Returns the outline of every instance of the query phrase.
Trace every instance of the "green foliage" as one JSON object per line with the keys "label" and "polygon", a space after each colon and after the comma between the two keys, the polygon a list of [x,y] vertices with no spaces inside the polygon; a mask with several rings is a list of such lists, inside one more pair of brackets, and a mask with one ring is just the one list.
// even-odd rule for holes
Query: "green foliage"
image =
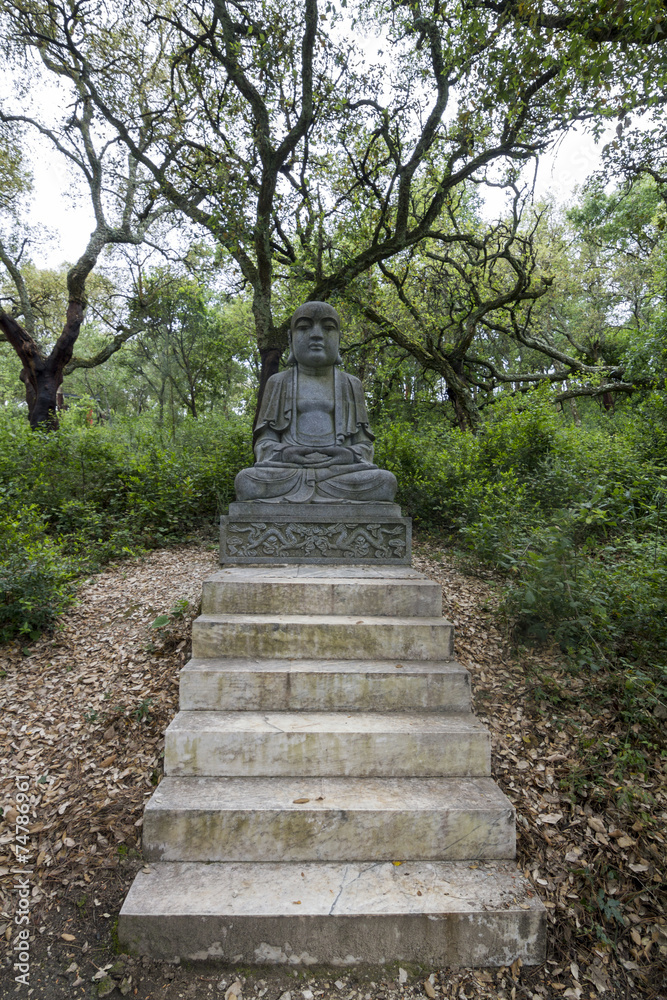
{"label": "green foliage", "polygon": [[181,434],[166,440],[148,420],[117,420],[111,425],[89,426],[79,421],[76,409],[65,414],[60,430],[50,434],[32,433],[21,412],[0,411],[0,522],[1,580],[0,635],[2,642],[14,635],[35,633],[52,623],[71,598],[71,580],[75,575],[97,569],[105,562],[177,541],[209,527],[233,497],[234,478],[239,469],[251,463],[250,429],[241,418],[225,419],[214,416],[181,424]]}
{"label": "green foliage", "polygon": [[242,418],[225,419],[214,416],[195,422],[183,421],[181,432],[169,440],[147,419],[116,419],[111,425],[77,426],[76,412],[65,414],[60,431],[49,435],[32,434],[20,414],[0,413],[0,482],[18,501],[27,497],[44,513],[51,531],[66,537],[66,543],[74,551],[94,549],[99,561],[127,554],[133,546],[150,547],[181,538],[214,518],[232,498],[235,472],[252,461],[249,445],[250,430]]}
{"label": "green foliage", "polygon": [[[222,408],[224,413],[242,403],[248,391],[249,363],[253,354],[249,332],[252,323],[249,304],[242,296],[228,302],[228,298],[207,288],[206,257],[201,255],[198,280],[189,279],[175,269],[161,268],[148,273],[141,292],[129,302],[129,324],[140,333],[118,356],[115,368],[117,388],[122,387],[123,400],[117,397],[117,404],[127,410],[140,399],[142,407],[150,406],[157,415],[160,423],[178,424],[182,412],[189,412],[193,417]],[[189,267],[194,267],[198,256],[193,249]]]}
{"label": "green foliage", "polygon": [[398,423],[380,427],[376,451],[379,462],[392,470],[399,480],[398,499],[421,527],[447,533],[467,550],[471,566],[482,561],[508,578],[504,609],[520,641],[556,640],[575,663],[610,663],[627,681],[630,700],[641,690],[643,703],[648,710],[667,700],[667,523],[667,441],[664,397],[657,393],[639,403],[636,414],[607,415],[604,426],[573,427],[555,408],[542,388],[521,401],[521,409],[511,397],[498,402],[476,438],[450,427]]}
{"label": "green foliage", "polygon": [[33,639],[44,629],[52,625],[60,613],[71,603],[73,596],[71,581],[77,569],[76,564],[64,557],[59,541],[47,536],[44,519],[35,505],[22,505],[18,507],[9,504],[5,493],[0,511],[0,642],[5,642],[18,635]]}
{"label": "green foliage", "polygon": [[486,423],[480,433],[480,463],[495,471],[511,471],[523,479],[541,470],[555,450],[559,429],[558,418],[552,401],[550,387],[545,384],[528,394],[524,403],[520,403],[512,396],[501,397],[495,404]]}
{"label": "green foliage", "polygon": [[527,484],[519,482],[514,471],[499,471],[496,481],[473,480],[461,490],[462,512],[459,518],[461,537],[467,547],[485,562],[495,562],[499,554],[511,549],[522,528],[526,530],[535,519],[536,504],[530,498]]}
{"label": "green foliage", "polygon": [[183,619],[190,606],[188,600],[180,597],[175,603],[173,607],[168,612],[158,615],[155,620],[151,623],[151,628],[156,628],[161,629],[175,622]]}
{"label": "green foliage", "polygon": [[390,423],[376,425],[375,459],[378,465],[393,472],[398,482],[397,501],[419,525],[432,530],[455,531],[464,503],[461,490],[475,478],[479,460],[480,440],[440,422],[431,422],[426,418],[417,426],[406,421],[395,420]]}
{"label": "green foliage", "polygon": [[510,541],[510,535],[495,522],[496,518],[510,522],[526,519],[521,512],[539,503],[540,479],[557,458],[561,429],[547,390],[538,390],[525,399],[521,410],[511,398],[499,402],[477,437],[438,421],[423,419],[418,426],[399,420],[377,425],[376,462],[396,474],[399,485],[397,499],[419,523],[428,528],[464,532],[476,526],[490,534],[499,533],[496,548],[486,548],[488,561]]}

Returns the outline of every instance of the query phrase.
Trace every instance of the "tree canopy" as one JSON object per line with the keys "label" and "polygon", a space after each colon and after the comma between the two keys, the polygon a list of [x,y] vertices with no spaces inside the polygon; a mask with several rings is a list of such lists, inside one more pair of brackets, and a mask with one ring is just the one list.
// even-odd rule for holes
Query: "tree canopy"
{"label": "tree canopy", "polygon": [[[142,241],[156,215],[176,211],[212,240],[227,281],[249,289],[262,371],[260,390],[277,367],[286,343],[289,313],[297,300],[341,298],[375,269],[398,276],[391,262],[406,253],[412,260],[437,244],[454,261],[472,246],[495,247],[501,229],[470,230],[463,219],[451,226],[452,211],[471,187],[514,185],[521,170],[576,121],[597,129],[610,119],[624,121],[635,109],[661,113],[667,64],[662,54],[664,2],[501,2],[469,0],[443,5],[422,2],[290,0],[280,5],[204,0],[179,8],[163,0],[140,0],[136,3],[56,0],[1,0],[8,57],[28,95],[34,83],[56,79],[63,92],[62,110],[46,121],[24,107],[21,96],[3,99],[0,117],[7,127],[36,130],[82,171],[89,184],[98,222],[87,248],[70,275],[69,306],[75,327],[86,299],[81,284],[105,244]],[[526,236],[510,222],[503,251],[510,270],[525,258]],[[545,291],[538,271],[523,265],[524,278],[513,285],[516,304]],[[15,317],[0,317],[17,350],[27,350]],[[32,348],[26,372],[46,363]],[[106,221],[109,199],[116,205],[117,222]],[[59,350],[69,351],[70,333]]]}

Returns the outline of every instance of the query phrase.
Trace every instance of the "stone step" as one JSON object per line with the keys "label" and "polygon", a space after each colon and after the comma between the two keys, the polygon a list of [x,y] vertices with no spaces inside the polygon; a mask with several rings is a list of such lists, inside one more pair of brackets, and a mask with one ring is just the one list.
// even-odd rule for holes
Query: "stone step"
{"label": "stone step", "polygon": [[486,776],[490,775],[490,738],[487,729],[469,713],[430,713],[236,712],[180,711],[165,732],[165,773],[174,776],[355,776],[359,777]]}
{"label": "stone step", "polygon": [[391,861],[409,857],[413,860],[514,859],[515,853],[515,812],[510,802],[490,778],[183,778],[165,777],[144,809],[143,854],[149,861]]}
{"label": "stone step", "polygon": [[210,575],[203,581],[202,610],[203,614],[269,614],[405,616],[440,617],[442,610],[441,587],[420,573],[408,567],[319,566],[295,565],[278,567],[230,567]]}
{"label": "stone step", "polygon": [[453,656],[453,626],[443,618],[395,617],[390,618],[355,615],[283,615],[218,614],[201,616],[192,623],[193,658],[222,657],[255,658],[393,659],[432,660],[451,660]]}
{"label": "stone step", "polygon": [[182,710],[263,711],[392,711],[405,710],[466,712],[470,710],[470,681],[468,672],[456,661],[398,660],[264,660],[231,658],[227,659],[191,659],[180,672],[180,706]]}
{"label": "stone step", "polygon": [[546,929],[544,906],[512,862],[404,862],[397,867],[390,862],[316,863],[152,863],[148,872],[139,872],[122,907],[117,928],[120,948],[160,959],[193,961],[211,959],[235,964],[346,965],[409,962],[429,970],[454,966],[509,966],[519,958],[525,965],[544,962]]}

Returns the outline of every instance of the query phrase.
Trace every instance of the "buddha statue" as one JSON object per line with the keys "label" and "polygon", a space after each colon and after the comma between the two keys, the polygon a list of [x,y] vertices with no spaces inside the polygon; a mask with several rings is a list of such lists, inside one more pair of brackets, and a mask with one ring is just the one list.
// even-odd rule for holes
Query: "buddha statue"
{"label": "buddha statue", "polygon": [[268,380],[253,438],[256,465],[240,472],[235,481],[237,501],[263,501],[275,503],[392,502],[398,487],[394,475],[373,465],[373,434],[370,430],[361,381],[339,369],[340,318],[334,308],[324,302],[308,302],[296,310],[291,320],[289,367]]}

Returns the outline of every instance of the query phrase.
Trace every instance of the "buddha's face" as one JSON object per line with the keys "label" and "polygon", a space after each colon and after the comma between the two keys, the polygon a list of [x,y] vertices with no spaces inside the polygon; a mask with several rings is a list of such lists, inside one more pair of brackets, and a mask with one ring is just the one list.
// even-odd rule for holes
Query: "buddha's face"
{"label": "buddha's face", "polygon": [[338,355],[340,336],[340,327],[337,314],[333,308],[321,303],[313,303],[313,308],[308,308],[309,304],[304,305],[296,312],[291,324],[292,348],[297,364],[316,369],[331,368],[335,363]]}

